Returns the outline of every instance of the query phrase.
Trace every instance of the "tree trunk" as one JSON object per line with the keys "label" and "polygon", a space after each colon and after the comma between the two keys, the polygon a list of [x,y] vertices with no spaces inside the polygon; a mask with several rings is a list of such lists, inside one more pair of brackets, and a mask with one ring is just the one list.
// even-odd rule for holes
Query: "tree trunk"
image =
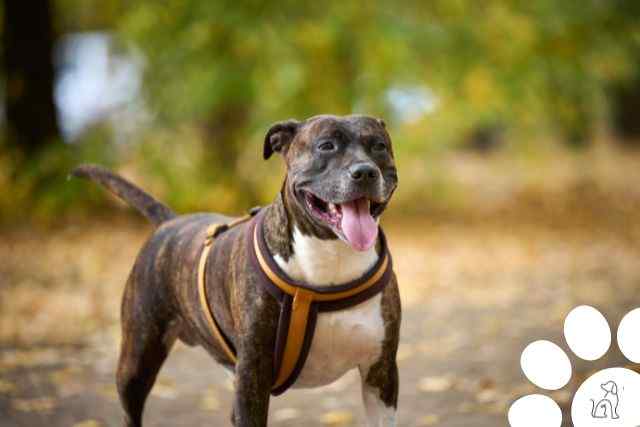
{"label": "tree trunk", "polygon": [[638,114],[640,110],[640,77],[631,81],[619,84],[611,90],[610,94],[612,105],[612,124],[615,133],[621,143],[630,147],[640,148],[640,122]]}
{"label": "tree trunk", "polygon": [[53,96],[54,76],[53,54],[54,36],[52,21],[52,9],[50,0],[33,0],[29,1],[3,0],[4,10],[4,65],[6,80],[6,114],[8,134],[8,143],[26,158],[36,155],[48,143],[59,137],[59,130]]}

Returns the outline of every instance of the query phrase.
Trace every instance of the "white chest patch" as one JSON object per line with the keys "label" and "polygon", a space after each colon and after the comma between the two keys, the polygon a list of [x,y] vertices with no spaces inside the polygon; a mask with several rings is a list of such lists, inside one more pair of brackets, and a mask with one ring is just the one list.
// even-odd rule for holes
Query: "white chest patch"
{"label": "white chest patch", "polygon": [[[315,387],[328,384],[338,379],[348,371],[359,366],[369,366],[377,360],[381,353],[384,334],[384,326],[381,311],[381,295],[379,294],[369,300],[348,309],[318,314],[315,333],[305,365],[299,377],[293,387]],[[294,228],[294,255],[286,262],[279,256],[274,257],[278,265],[292,278],[317,286],[330,286],[347,282],[358,278],[374,265],[378,257],[375,248],[365,252],[357,252],[340,240],[327,241],[303,235]]]}

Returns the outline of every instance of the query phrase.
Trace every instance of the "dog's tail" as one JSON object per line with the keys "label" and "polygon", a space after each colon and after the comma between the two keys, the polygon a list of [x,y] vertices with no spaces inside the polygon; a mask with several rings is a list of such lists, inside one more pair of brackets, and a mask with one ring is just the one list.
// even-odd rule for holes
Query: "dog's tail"
{"label": "dog's tail", "polygon": [[76,167],[71,173],[74,176],[88,179],[97,183],[103,186],[128,204],[136,209],[154,224],[158,225],[177,216],[170,208],[155,199],[150,195],[129,181],[103,167],[96,165],[87,164]]}

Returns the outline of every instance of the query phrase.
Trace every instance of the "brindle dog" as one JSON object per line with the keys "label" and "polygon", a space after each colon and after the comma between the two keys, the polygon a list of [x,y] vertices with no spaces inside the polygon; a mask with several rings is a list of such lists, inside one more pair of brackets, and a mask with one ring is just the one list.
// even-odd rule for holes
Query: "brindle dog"
{"label": "brindle dog", "polygon": [[[222,330],[237,351],[237,365],[231,363],[212,334],[199,301],[197,282],[198,263],[207,227],[212,223],[227,222],[235,219],[217,214],[199,214],[176,216],[173,211],[124,179],[98,166],[84,165],[73,171],[74,175],[98,182],[137,209],[158,227],[140,252],[126,284],[121,308],[122,340],[117,375],[117,384],[127,426],[141,426],[144,404],[159,371],[176,340],[203,347],[221,364],[235,374],[235,400],[231,418],[235,426],[263,426],[267,424],[270,390],[274,381],[274,347],[280,307],[277,301],[258,284],[257,274],[248,261],[247,222],[232,228],[217,237],[209,256],[205,273],[208,301]],[[266,134],[263,153],[266,160],[275,152],[283,156],[288,170],[281,191],[272,204],[263,208],[265,237],[269,250],[283,270],[292,277],[317,286],[330,286],[362,276],[375,262],[380,252],[377,223],[398,183],[390,138],[382,120],[364,116],[341,117],[325,115],[301,121],[290,120],[273,125]],[[308,359],[298,381],[302,387],[312,387],[330,383],[350,369],[358,367],[362,377],[363,397],[370,426],[394,425],[398,391],[398,373],[395,359],[398,344],[401,312],[397,283],[394,276],[382,293],[360,305],[338,312],[320,313]]]}

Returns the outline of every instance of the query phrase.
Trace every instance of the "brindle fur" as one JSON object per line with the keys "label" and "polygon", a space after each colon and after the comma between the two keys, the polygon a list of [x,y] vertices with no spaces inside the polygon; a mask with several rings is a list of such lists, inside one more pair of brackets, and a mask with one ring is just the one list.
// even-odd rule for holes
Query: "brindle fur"
{"label": "brindle fur", "polygon": [[396,355],[399,341],[399,337],[401,318],[401,309],[399,291],[396,278],[394,274],[390,282],[385,289],[382,298],[382,314],[385,327],[385,337],[383,343],[383,350],[380,359],[371,367],[366,375],[365,380],[366,384],[378,390],[380,399],[388,406],[397,407],[398,389],[399,385],[398,370],[396,362]]}
{"label": "brindle fur", "polygon": [[[244,223],[230,229],[217,237],[209,256],[205,273],[208,301],[218,323],[237,351],[238,361],[234,367],[212,335],[200,305],[197,286],[197,271],[207,227],[213,223],[230,222],[233,218],[213,214],[196,214],[175,217],[171,210],[125,180],[99,167],[83,165],[73,173],[99,182],[141,211],[155,223],[161,223],[139,253],[127,282],[122,301],[122,342],[117,374],[117,384],[127,426],[141,426],[144,404],[159,371],[177,338],[187,344],[201,346],[226,368],[235,371],[235,400],[231,418],[236,426],[266,426],[271,386],[274,380],[273,353],[280,306],[258,283],[256,274],[248,260],[247,235],[250,223]],[[288,173],[280,193],[272,204],[265,208],[265,238],[271,253],[286,260],[293,254],[292,237],[293,227],[322,239],[336,239],[334,233],[308,217],[295,195],[292,183],[296,181],[296,174],[303,173],[304,159],[310,162],[309,145],[315,136],[339,129],[362,137],[375,132],[390,141],[381,121],[361,116],[344,117],[320,116],[304,122],[289,121],[272,127],[265,140],[265,157],[275,150],[284,155],[288,168]],[[379,390],[379,396],[386,405],[397,407],[398,375],[395,359],[398,344],[400,321],[400,301],[395,275],[382,295],[382,313],[385,326],[385,335],[381,357],[366,373],[365,383]],[[388,189],[388,200],[396,185]],[[385,173],[395,174],[395,168]]]}

